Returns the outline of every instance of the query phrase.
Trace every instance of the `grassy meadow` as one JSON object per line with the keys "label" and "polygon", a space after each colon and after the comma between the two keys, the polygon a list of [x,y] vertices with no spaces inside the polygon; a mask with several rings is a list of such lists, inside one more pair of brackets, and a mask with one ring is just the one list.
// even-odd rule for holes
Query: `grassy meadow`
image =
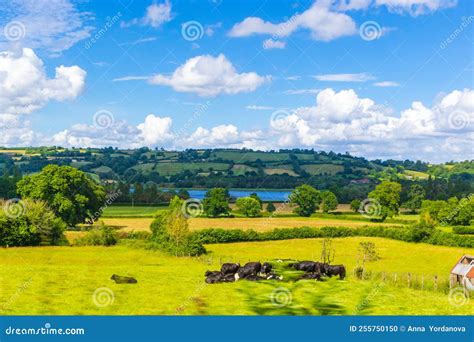
{"label": "grassy meadow", "polygon": [[[363,314],[394,314],[432,315],[439,314],[462,315],[474,314],[474,305],[453,306],[449,304],[447,294],[441,291],[415,289],[388,283],[384,285],[379,279],[357,281],[350,273],[356,263],[359,241],[371,241],[375,243],[380,260],[367,264],[369,270],[382,271],[388,274],[410,272],[414,275],[440,275],[440,281],[445,278],[460,255],[467,253],[474,254],[474,250],[408,243],[378,238],[346,238],[333,240],[336,251],[334,263],[344,263],[350,276],[344,281],[327,282],[301,281],[296,283],[271,281],[258,283],[242,281],[235,283],[215,284],[209,285],[204,283],[204,271],[218,269],[221,261],[269,260],[277,258],[314,259],[319,257],[321,250],[321,239],[312,239],[208,245],[209,254],[199,258],[182,257],[178,258],[124,243],[111,247],[31,247],[0,249],[0,313],[12,315],[30,314],[51,315],[140,315],[207,314],[244,315],[256,313],[250,304],[250,298],[260,298],[262,305],[269,305],[272,292],[278,287],[288,288],[292,295],[290,307],[311,306],[312,300],[322,291],[328,294],[326,300],[342,305],[346,314],[359,314],[360,302],[371,303]],[[138,284],[116,284],[108,278],[114,273],[136,277]],[[106,288],[99,298],[93,293],[100,288]],[[269,314],[280,314],[276,307]],[[93,299],[101,304],[109,304],[104,306],[96,306]],[[328,285],[336,288],[328,292]]]}

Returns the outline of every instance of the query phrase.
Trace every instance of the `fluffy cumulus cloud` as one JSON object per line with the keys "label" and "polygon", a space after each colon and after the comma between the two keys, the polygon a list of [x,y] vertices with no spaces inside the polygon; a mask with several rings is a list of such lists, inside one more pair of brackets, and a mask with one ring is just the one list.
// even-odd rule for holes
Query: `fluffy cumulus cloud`
{"label": "fluffy cumulus cloud", "polygon": [[125,21],[121,23],[121,27],[127,27],[135,25],[150,26],[154,28],[158,28],[168,22],[172,20],[172,6],[170,1],[167,0],[163,3],[153,3],[147,7],[146,12],[144,16],[140,18],[135,18],[129,21]]}
{"label": "fluffy cumulus cloud", "polygon": [[86,72],[77,66],[65,67],[67,66],[60,66],[55,69],[55,78],[48,78],[45,72],[43,63],[31,49],[25,48],[18,52],[4,52],[0,53],[0,114],[28,114],[42,107],[48,102],[52,100],[62,101],[75,99],[82,91],[85,84]]}
{"label": "fluffy cumulus cloud", "polygon": [[34,49],[41,48],[49,51],[54,55],[59,54],[63,51],[68,49],[78,42],[89,37],[94,28],[87,23],[94,17],[88,12],[80,12],[71,1],[67,0],[42,1],[26,0],[10,0],[8,1],[2,1],[0,8],[0,32],[5,32],[5,35],[0,35],[0,48],[5,49],[14,42]]}
{"label": "fluffy cumulus cloud", "polygon": [[329,7],[330,2],[326,1],[315,1],[313,5],[307,10],[299,14],[296,14],[286,21],[278,23],[272,23],[264,20],[258,17],[247,17],[242,22],[235,24],[229,33],[230,37],[244,37],[252,35],[261,34],[270,35],[276,38],[284,38],[289,36],[300,29],[308,30],[314,40],[323,41],[330,41],[345,36],[356,34],[356,25],[353,19],[344,13],[332,11]]}
{"label": "fluffy cumulus cloud", "polygon": [[203,96],[212,97],[221,94],[234,94],[253,91],[264,83],[267,78],[259,75],[254,72],[242,73],[238,73],[230,61],[222,54],[215,57],[208,55],[203,55],[194,57],[187,60],[184,64],[180,66],[169,76],[160,74],[156,75],[148,81],[152,84],[170,86],[176,91],[181,92],[191,92]]}
{"label": "fluffy cumulus cloud", "polygon": [[141,131],[141,135],[145,144],[148,145],[155,145],[159,143],[165,143],[169,141],[174,137],[171,131],[172,119],[169,117],[161,117],[150,114],[145,119],[144,123],[140,124],[137,128]]}
{"label": "fluffy cumulus cloud", "polygon": [[303,146],[349,152],[370,157],[401,158],[419,158],[444,162],[447,156],[439,151],[448,151],[451,159],[468,159],[473,157],[474,131],[474,90],[456,90],[443,96],[432,107],[428,107],[419,102],[412,103],[411,107],[396,115],[386,108],[377,104],[369,98],[362,98],[353,90],[345,90],[338,92],[331,89],[326,89],[317,94],[315,106],[302,108],[276,116],[271,121],[271,127],[281,146]]}

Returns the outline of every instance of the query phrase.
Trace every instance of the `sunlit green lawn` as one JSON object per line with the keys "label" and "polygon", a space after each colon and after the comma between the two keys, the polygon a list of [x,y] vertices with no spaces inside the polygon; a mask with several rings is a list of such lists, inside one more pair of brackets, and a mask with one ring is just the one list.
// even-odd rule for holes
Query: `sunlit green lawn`
{"label": "sunlit green lawn", "polygon": [[[192,314],[253,314],[241,290],[246,289],[251,296],[255,293],[270,299],[272,288],[282,286],[292,289],[292,283],[280,282],[267,284],[241,281],[236,283],[205,285],[203,274],[208,269],[219,269],[219,261],[232,261],[265,260],[277,258],[308,259],[320,259],[321,241],[315,239],[211,245],[207,246],[210,254],[201,258],[179,258],[140,248],[123,245],[112,247],[45,247],[0,249],[0,314],[72,315],[77,314],[151,315]],[[381,259],[368,265],[368,269],[393,273],[409,272],[429,278],[435,274],[445,279],[454,263],[464,253],[474,254],[474,250],[407,243],[379,238],[347,238],[335,240],[334,244],[336,251],[334,263],[344,263],[350,274],[356,263],[359,241],[374,241]],[[331,299],[343,305],[347,314],[355,313],[356,307],[367,293],[372,293],[369,314],[474,314],[473,302],[462,306],[450,306],[447,294],[425,290],[417,290],[389,285],[379,286],[381,280],[359,281],[350,276],[347,281],[340,283],[341,287],[331,294]],[[292,302],[310,306],[309,300],[326,284],[307,282],[302,285],[302,289],[293,290]],[[114,274],[134,276],[139,284],[115,284],[109,277]],[[94,304],[94,291],[104,287],[110,289],[101,290],[102,297],[96,297],[96,302],[110,304],[102,307]],[[109,290],[113,292],[113,303],[107,295]],[[279,313],[276,307],[274,313]]]}

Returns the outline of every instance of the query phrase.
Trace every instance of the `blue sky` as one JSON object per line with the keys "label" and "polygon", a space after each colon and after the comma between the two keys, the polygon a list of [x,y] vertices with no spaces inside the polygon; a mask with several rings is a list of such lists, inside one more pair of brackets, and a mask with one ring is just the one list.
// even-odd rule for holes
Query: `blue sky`
{"label": "blue sky", "polygon": [[3,132],[0,145],[10,146],[29,145],[94,146],[189,148],[212,147],[245,147],[259,149],[298,147],[351,153],[371,158],[422,159],[436,162],[472,159],[474,122],[473,33],[474,21],[473,2],[465,0],[379,0],[255,1],[207,0],[197,1],[84,1],[52,0],[39,3],[27,0],[12,0],[0,12],[0,128]]}

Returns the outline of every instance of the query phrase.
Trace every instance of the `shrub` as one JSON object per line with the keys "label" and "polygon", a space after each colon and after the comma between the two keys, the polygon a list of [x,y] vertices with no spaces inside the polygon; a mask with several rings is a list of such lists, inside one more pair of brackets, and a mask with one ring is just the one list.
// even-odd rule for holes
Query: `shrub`
{"label": "shrub", "polygon": [[474,227],[472,226],[455,226],[452,228],[454,233],[463,235],[464,234],[473,234],[474,236]]}
{"label": "shrub", "polygon": [[63,233],[66,226],[64,222],[55,216],[51,209],[49,209],[45,202],[26,199],[15,204],[18,215],[8,217],[4,211],[0,211],[0,246],[33,246],[42,244],[45,245],[56,245],[66,242]]}
{"label": "shrub", "polygon": [[243,215],[247,216],[248,217],[255,217],[260,215],[261,207],[261,205],[259,201],[254,198],[250,197],[245,197],[241,198],[237,198],[236,205]]}
{"label": "shrub", "polygon": [[111,228],[107,226],[102,222],[100,222],[99,227],[95,227],[87,232],[85,235],[75,240],[74,244],[78,246],[110,246],[115,245],[118,241],[118,237],[116,231]]}

